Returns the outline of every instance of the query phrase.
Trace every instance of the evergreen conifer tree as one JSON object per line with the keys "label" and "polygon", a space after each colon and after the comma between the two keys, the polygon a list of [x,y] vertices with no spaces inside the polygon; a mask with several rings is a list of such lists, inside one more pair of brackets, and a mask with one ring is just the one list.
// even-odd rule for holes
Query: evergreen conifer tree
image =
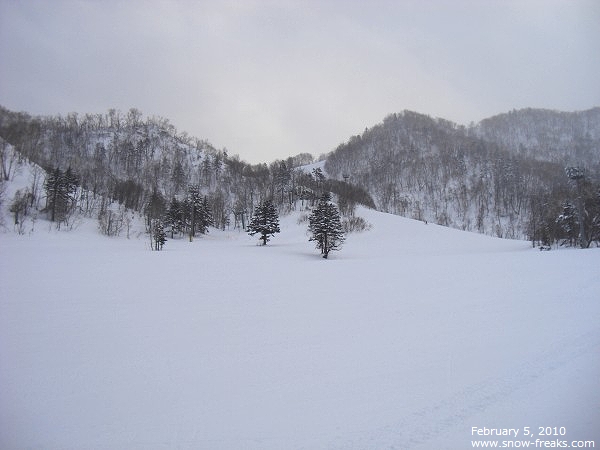
{"label": "evergreen conifer tree", "polygon": [[197,220],[197,230],[202,234],[206,234],[208,231],[208,227],[214,225],[214,220],[211,208],[209,204],[208,197],[204,196],[200,205],[199,212]]}
{"label": "evergreen conifer tree", "polygon": [[166,235],[162,221],[159,219],[152,219],[151,224],[151,230],[152,250],[160,251],[167,240]]}
{"label": "evergreen conifer tree", "polygon": [[331,197],[329,193],[325,193],[320,199],[318,204],[309,217],[309,230],[311,234],[309,241],[316,241],[316,248],[320,249],[324,259],[328,257],[330,250],[339,250],[345,238],[341,222],[340,214],[338,209],[331,201]]}
{"label": "evergreen conifer tree", "polygon": [[186,226],[189,231],[189,235],[190,243],[197,232],[204,234],[208,232],[208,227],[213,225],[214,222],[211,209],[207,197],[200,196],[200,190],[198,185],[192,185],[188,191],[188,196],[185,200],[184,205]]}
{"label": "evergreen conifer tree", "polygon": [[175,234],[183,233],[185,229],[185,220],[184,207],[183,202],[178,201],[174,196],[169,205],[168,209],[166,213],[166,223],[169,227],[171,231],[171,238],[173,239]]}
{"label": "evergreen conifer tree", "polygon": [[47,209],[50,213],[50,220],[54,222],[63,220],[72,205],[79,180],[70,167],[65,173],[57,167],[54,171],[47,176],[44,186],[47,198]]}
{"label": "evergreen conifer tree", "polygon": [[152,220],[154,219],[158,219],[162,218],[165,212],[166,207],[166,203],[164,198],[161,194],[157,189],[153,189],[153,191],[147,204],[144,211],[147,217],[147,226],[151,228]]}
{"label": "evergreen conifer tree", "polygon": [[189,232],[189,239],[191,243],[196,233],[197,227],[197,219],[201,205],[201,201],[200,190],[198,185],[191,185],[188,190],[188,195],[184,202],[185,208],[185,225]]}
{"label": "evergreen conifer tree", "polygon": [[75,193],[76,193],[77,187],[80,183],[80,179],[78,175],[72,170],[70,165],[67,170],[64,174],[64,183],[65,189],[69,198],[73,202]]}
{"label": "evergreen conifer tree", "polygon": [[280,232],[278,214],[276,209],[271,200],[266,200],[257,207],[251,219],[248,229],[248,234],[252,236],[260,232],[260,238],[263,242],[262,246],[267,244],[267,243],[274,234]]}

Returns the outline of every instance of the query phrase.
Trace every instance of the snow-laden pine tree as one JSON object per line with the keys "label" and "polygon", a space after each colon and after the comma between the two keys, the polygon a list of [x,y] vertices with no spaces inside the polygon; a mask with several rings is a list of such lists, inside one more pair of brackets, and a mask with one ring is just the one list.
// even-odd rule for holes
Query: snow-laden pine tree
{"label": "snow-laden pine tree", "polygon": [[214,218],[213,213],[208,200],[208,196],[204,196],[201,205],[197,222],[198,230],[202,235],[208,233],[209,226],[214,226]]}
{"label": "snow-laden pine tree", "polygon": [[208,227],[213,225],[213,218],[211,209],[207,197],[200,194],[200,187],[197,185],[191,185],[188,190],[188,195],[184,202],[185,202],[185,210],[186,226],[189,231],[189,240],[192,241],[197,232],[204,234],[208,232]]}
{"label": "snow-laden pine tree", "polygon": [[179,201],[174,196],[170,203],[167,211],[165,216],[165,220],[166,224],[169,228],[171,233],[171,238],[173,239],[175,234],[184,233],[185,229],[185,214],[184,203]]}
{"label": "snow-laden pine tree", "polygon": [[151,244],[152,250],[158,251],[162,250],[163,246],[167,240],[166,235],[162,221],[163,220],[157,219],[151,219]]}
{"label": "snow-laden pine tree", "polygon": [[54,171],[50,172],[47,177],[44,185],[46,192],[47,205],[46,210],[50,212],[50,221],[62,221],[75,201],[74,195],[76,191],[79,180],[70,167],[64,172],[60,170],[57,166]]}
{"label": "snow-laden pine tree", "polygon": [[323,258],[327,258],[330,250],[339,250],[345,238],[341,222],[339,210],[331,201],[331,197],[329,193],[325,193],[321,197],[316,207],[312,212],[309,218],[309,230],[311,234],[309,241],[316,241],[316,248],[321,250]]}
{"label": "snow-laden pine tree", "polygon": [[255,234],[260,233],[260,238],[263,242],[262,246],[267,244],[267,243],[274,234],[280,232],[278,214],[276,209],[271,200],[266,200],[257,207],[251,219],[248,229],[248,234],[254,236]]}
{"label": "snow-laden pine tree", "polygon": [[571,202],[565,202],[562,206],[562,213],[556,218],[556,223],[561,231],[560,236],[563,240],[563,244],[567,244],[571,246],[575,245],[578,241],[579,236],[578,232],[579,228],[579,221],[576,207]]}
{"label": "snow-laden pine tree", "polygon": [[165,213],[166,207],[166,202],[164,198],[160,192],[155,188],[154,188],[150,197],[144,209],[144,212],[147,218],[147,226],[149,229],[152,225],[152,219],[162,219]]}

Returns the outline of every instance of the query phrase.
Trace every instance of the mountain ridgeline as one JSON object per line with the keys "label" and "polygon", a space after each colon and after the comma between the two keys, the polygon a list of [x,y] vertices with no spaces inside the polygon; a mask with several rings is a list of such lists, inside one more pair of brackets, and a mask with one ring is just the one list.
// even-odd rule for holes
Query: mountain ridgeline
{"label": "mountain ridgeline", "polygon": [[[136,211],[145,215],[149,227],[153,220],[167,217],[176,210],[186,207],[185,202],[195,202],[210,214],[210,225],[218,228],[237,227],[245,229],[256,206],[270,198],[281,213],[308,207],[316,202],[324,191],[333,192],[349,217],[357,203],[375,207],[366,191],[342,181],[325,179],[320,169],[313,173],[299,168],[313,162],[312,154],[302,154],[269,163],[251,165],[228,153],[226,149],[217,149],[208,142],[178,131],[166,118],[144,118],[138,110],[132,109],[125,114],[111,109],[107,114],[36,117],[0,108],[0,154],[3,179],[8,180],[14,176],[18,161],[28,161],[43,169],[46,174],[36,174],[29,187],[18,192],[18,198],[10,199],[15,224],[30,210],[37,210],[45,217],[60,224],[69,221],[73,214],[99,218],[101,231],[109,235],[118,234],[128,216],[127,211]],[[80,189],[74,190],[62,183],[67,173],[78,180]],[[49,186],[50,173],[56,182]],[[173,236],[174,223],[168,225]]]}
{"label": "mountain ridgeline", "polygon": [[0,108],[0,154],[4,180],[14,175],[15,159],[32,162],[45,169],[18,198],[4,200],[24,213],[17,204],[27,203],[49,216],[47,187],[41,179],[54,172],[55,178],[68,170],[77,177],[80,187],[70,204],[81,214],[102,218],[116,203],[121,211],[132,210],[145,214],[149,220],[168,215],[169,208],[185,199],[191,188],[203,196],[203,202],[211,209],[213,226],[245,228],[255,207],[270,198],[281,213],[314,205],[321,193],[327,191],[334,193],[342,213],[350,217],[357,203],[388,212],[456,228],[509,238],[527,238],[545,245],[556,243],[579,243],[583,233],[587,244],[600,241],[600,108],[571,113],[534,109],[514,111],[489,118],[469,127],[409,111],[390,115],[382,122],[349,139],[327,155],[324,165],[327,178],[319,170],[311,172],[301,167],[313,163],[312,155],[306,153],[269,163],[251,165],[206,142],[179,131],[164,118],[144,118],[138,110],[132,109],[125,114],[111,109],[107,114],[34,117]]}
{"label": "mountain ridgeline", "polygon": [[[361,186],[370,193],[379,210],[466,230],[507,238],[526,238],[546,244],[575,242],[578,238],[577,200],[581,197],[588,244],[597,239],[600,222],[600,107],[588,111],[569,113],[530,109],[494,116],[468,128],[451,122],[408,111],[387,116],[383,122],[350,139],[336,148],[327,158],[325,168],[329,176]],[[565,169],[569,167],[578,167],[583,177],[577,181],[568,178]]]}

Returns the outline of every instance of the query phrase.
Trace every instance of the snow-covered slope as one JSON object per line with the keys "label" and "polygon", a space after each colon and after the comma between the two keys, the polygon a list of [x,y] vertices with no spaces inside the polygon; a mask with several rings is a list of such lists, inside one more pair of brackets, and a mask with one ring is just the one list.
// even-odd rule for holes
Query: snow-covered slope
{"label": "snow-covered slope", "polygon": [[309,241],[296,213],[282,218],[281,231],[266,248],[257,245],[257,240],[237,231],[215,231],[192,242],[170,239],[162,252],[151,252],[145,239],[105,238],[83,226],[73,233],[37,231],[32,235],[0,234],[0,448],[187,449],[316,449],[349,448],[472,449],[472,427],[509,428],[566,427],[568,440],[600,440],[600,249],[539,252],[524,242],[500,240],[366,210],[357,211],[374,226],[370,232],[350,235],[343,249],[324,261]]}
{"label": "snow-covered slope", "polygon": [[[351,137],[328,155],[325,168],[330,177],[339,180],[343,178],[367,191],[379,210],[469,231],[513,239],[537,239],[538,223],[554,233],[547,232],[549,243],[568,239],[561,227],[554,226],[564,203],[573,203],[576,195],[565,173],[565,166],[583,167],[592,192],[596,192],[600,183],[600,151],[600,107],[588,111],[573,113],[529,109],[496,116],[482,121],[478,126],[467,128],[448,121],[409,111],[388,115],[384,120],[360,134]],[[598,204],[593,193],[587,196],[586,204]],[[589,211],[591,219],[598,213]]]}

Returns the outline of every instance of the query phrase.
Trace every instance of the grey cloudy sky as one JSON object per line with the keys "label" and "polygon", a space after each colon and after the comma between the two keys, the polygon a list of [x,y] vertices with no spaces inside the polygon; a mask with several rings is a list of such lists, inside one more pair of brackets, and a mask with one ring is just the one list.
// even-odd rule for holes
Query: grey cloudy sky
{"label": "grey cloudy sky", "polygon": [[408,109],[464,124],[515,108],[538,107],[573,111],[600,105],[600,2],[596,0],[515,0],[279,1],[255,0],[228,1],[0,0],[0,105],[33,114],[102,113],[113,107],[124,112],[135,106],[147,116],[167,117],[177,129],[206,140],[250,162],[266,162],[307,151],[317,156],[380,121],[388,114]]}

